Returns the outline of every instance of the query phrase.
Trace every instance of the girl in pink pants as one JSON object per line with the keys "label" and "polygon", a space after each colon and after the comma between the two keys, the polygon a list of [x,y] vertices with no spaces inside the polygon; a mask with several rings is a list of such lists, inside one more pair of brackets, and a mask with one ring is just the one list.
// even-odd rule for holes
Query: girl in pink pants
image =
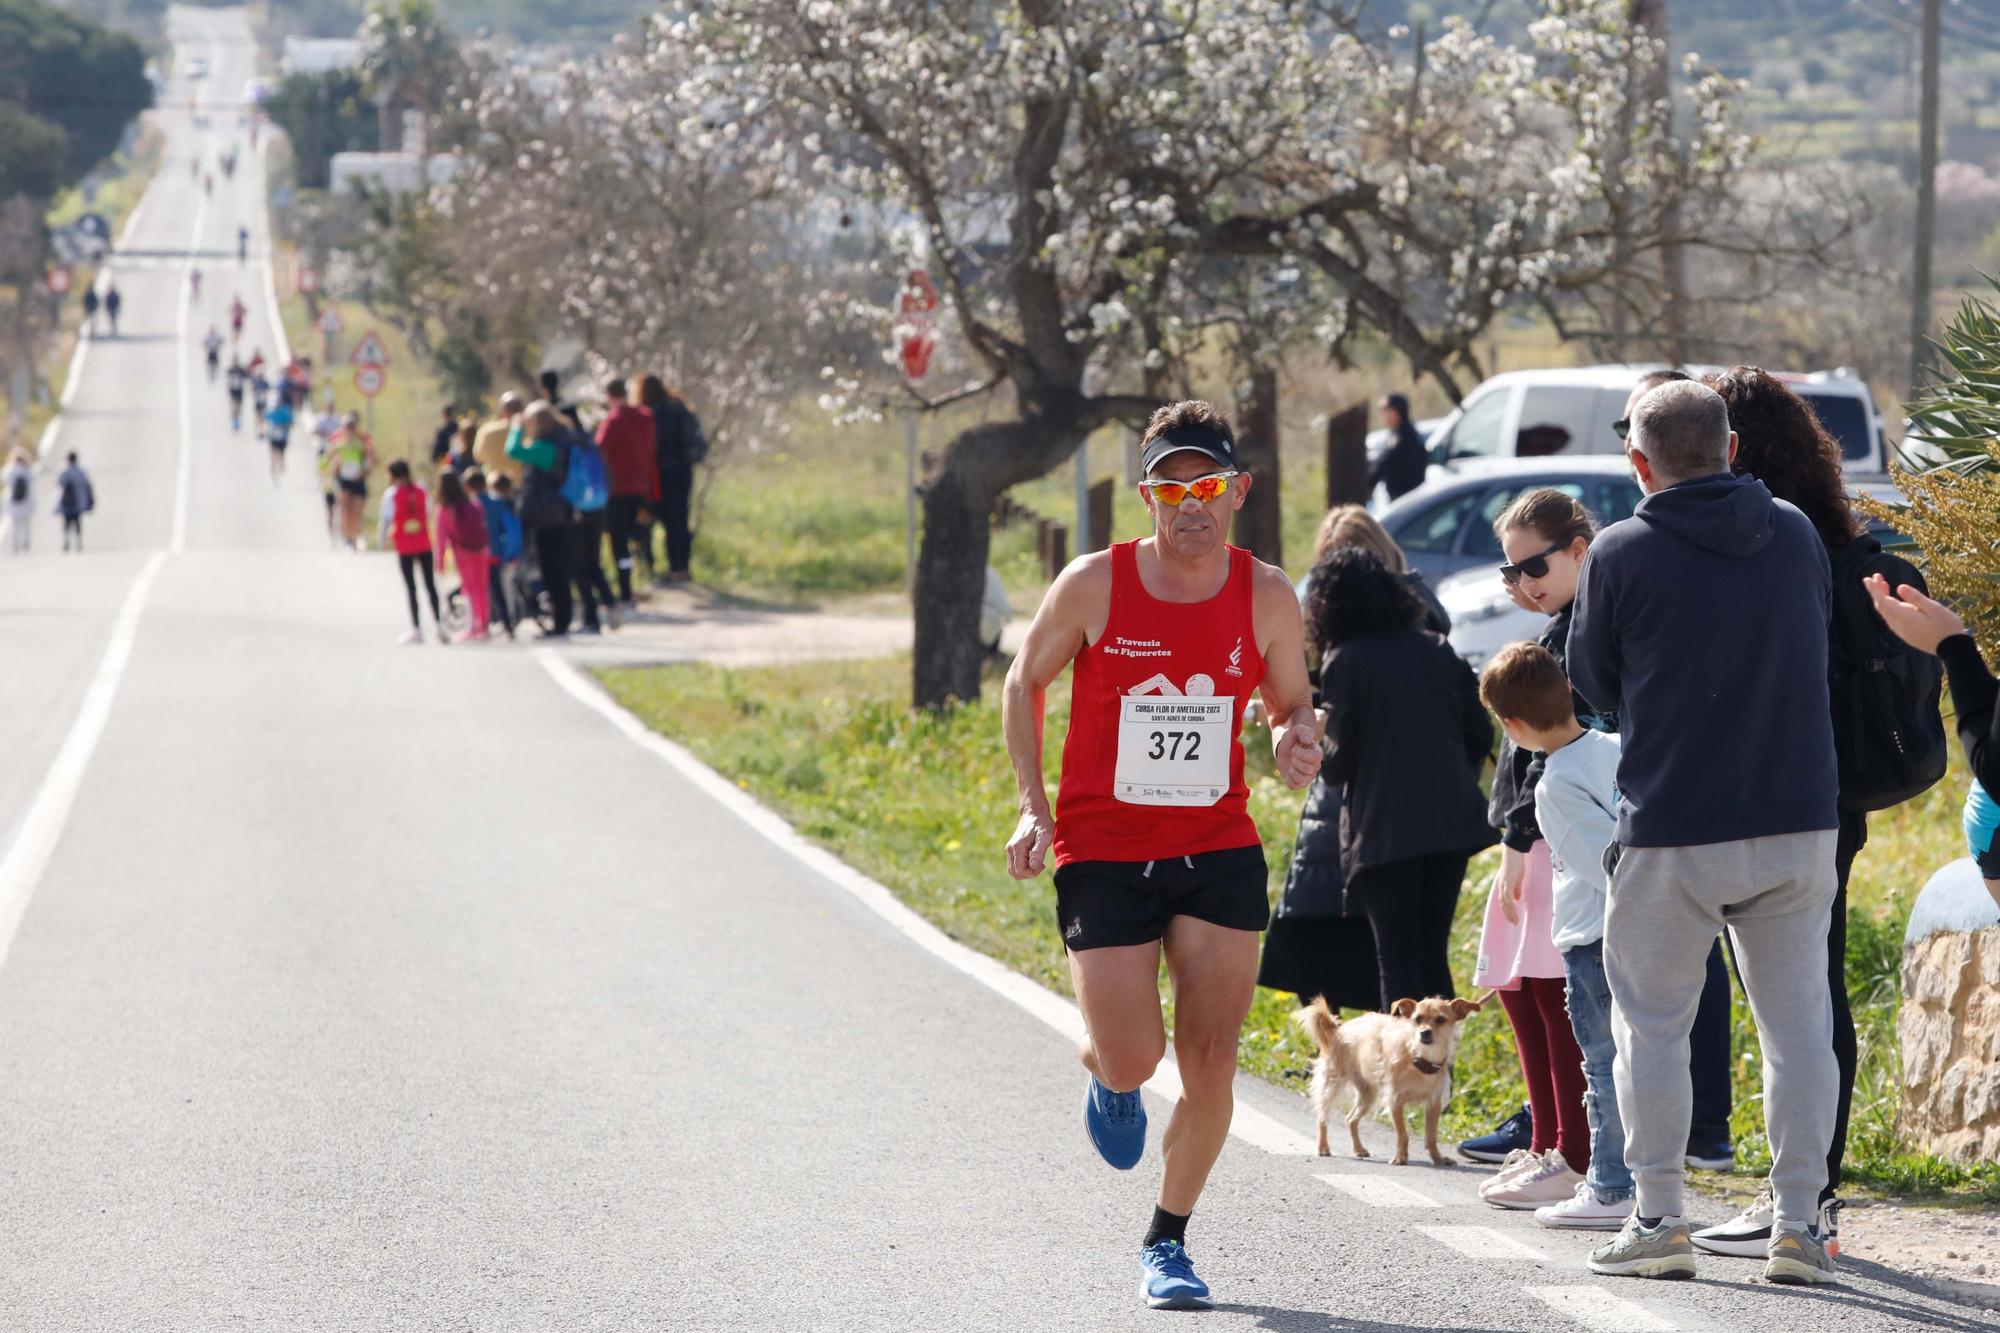
{"label": "girl in pink pants", "polygon": [[485,641],[489,636],[490,601],[489,596],[489,538],[482,508],[470,498],[457,472],[446,468],[439,473],[435,489],[437,503],[436,536],[440,551],[449,551],[459,570],[462,589],[468,603],[472,622],[464,638]]}

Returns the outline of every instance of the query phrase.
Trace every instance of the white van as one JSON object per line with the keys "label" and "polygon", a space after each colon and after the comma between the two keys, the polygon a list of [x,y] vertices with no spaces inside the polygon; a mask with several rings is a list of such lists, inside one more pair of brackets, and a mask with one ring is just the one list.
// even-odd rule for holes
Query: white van
{"label": "white van", "polygon": [[[1482,382],[1428,439],[1433,462],[1447,465],[1459,458],[1623,453],[1623,443],[1612,427],[1640,376],[1664,366],[1612,364],[1588,367],[1504,372]],[[1881,421],[1866,383],[1845,368],[1811,373],[1771,372],[1813,406],[1823,425],[1839,441],[1849,475],[1884,473],[1886,448]],[[1722,367],[1688,366],[1686,372],[1698,378]]]}

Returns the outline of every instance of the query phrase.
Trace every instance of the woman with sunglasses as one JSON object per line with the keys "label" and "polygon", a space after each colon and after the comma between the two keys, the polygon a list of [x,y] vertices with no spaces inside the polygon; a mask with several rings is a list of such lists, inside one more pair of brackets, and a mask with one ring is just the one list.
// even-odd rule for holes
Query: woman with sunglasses
{"label": "woman with sunglasses", "polygon": [[[1567,1013],[1564,958],[1555,944],[1553,878],[1549,849],[1535,817],[1535,790],[1541,774],[1541,756],[1505,741],[1496,768],[1487,817],[1502,832],[1502,858],[1486,907],[1473,985],[1496,988],[1513,1034],[1531,1108],[1532,1138],[1528,1148],[1512,1153],[1481,1187],[1481,1197],[1497,1207],[1536,1210],[1537,1220],[1548,1227],[1616,1230],[1630,1210],[1631,1180],[1618,1167],[1602,1196],[1587,1181],[1591,1161],[1582,1054]],[[1564,664],[1570,619],[1583,561],[1596,531],[1596,521],[1578,501],[1560,490],[1543,487],[1520,496],[1493,524],[1507,562],[1499,572],[1519,602],[1551,617],[1537,639]],[[1578,720],[1595,730],[1616,730],[1612,720],[1597,714],[1571,692]]]}
{"label": "woman with sunglasses", "polygon": [[1402,999],[1455,995],[1448,959],[1448,937],[1468,860],[1496,839],[1484,816],[1478,776],[1491,750],[1493,730],[1470,669],[1442,637],[1421,627],[1422,607],[1404,584],[1373,555],[1353,547],[1331,551],[1314,569],[1306,611],[1310,641],[1322,651],[1321,690],[1327,711],[1326,781],[1345,786],[1339,848],[1347,908],[1366,916],[1373,936],[1382,1011]]}

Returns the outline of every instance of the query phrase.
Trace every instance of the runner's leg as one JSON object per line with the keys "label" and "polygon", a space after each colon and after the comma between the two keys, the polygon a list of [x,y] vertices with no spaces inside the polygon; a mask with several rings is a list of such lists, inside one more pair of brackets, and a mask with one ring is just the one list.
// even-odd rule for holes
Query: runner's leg
{"label": "runner's leg", "polygon": [[1161,953],[1160,941],[1077,950],[1069,952],[1073,984],[1087,1032],[1078,1053],[1087,1070],[1105,1087],[1116,1092],[1129,1092],[1146,1082],[1164,1055],[1166,1040],[1157,983]]}
{"label": "runner's leg", "polygon": [[1176,1059],[1183,1090],[1161,1142],[1165,1165],[1158,1201],[1159,1207],[1178,1216],[1191,1213],[1226,1139],[1233,1111],[1233,1087],[1241,1028],[1254,997],[1259,935],[1254,931],[1234,929],[1182,914],[1171,919],[1165,941],[1165,955],[1174,990]]}

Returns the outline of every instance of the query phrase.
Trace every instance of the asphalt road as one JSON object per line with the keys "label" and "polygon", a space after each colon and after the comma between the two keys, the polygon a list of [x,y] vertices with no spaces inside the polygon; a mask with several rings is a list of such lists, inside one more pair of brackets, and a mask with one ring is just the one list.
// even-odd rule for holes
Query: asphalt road
{"label": "asphalt road", "polygon": [[[1130,1175],[1102,1166],[1082,1135],[1069,1009],[954,956],[847,879],[801,858],[727,787],[674,764],[580,699],[561,660],[522,648],[400,648],[401,590],[390,559],[330,553],[305,459],[276,490],[253,438],[232,433],[193,344],[238,289],[253,312],[246,340],[273,349],[261,267],[235,265],[234,226],[265,230],[255,165],[204,202],[185,165],[243,136],[226,114],[195,130],[178,90],[163,101],[171,148],[126,246],[176,257],[120,265],[126,336],[91,347],[58,446],[81,451],[102,496],[84,557],[61,557],[46,519],[33,554],[0,569],[0,1174],[0,1330],[1117,1329],[1185,1326],[1138,1306],[1136,1252],[1156,1181],[1157,1149]],[[1582,1267],[1591,1237],[1550,1233],[1476,1202],[1477,1170],[1311,1158],[1303,1101],[1246,1079],[1237,1126],[1189,1241],[1221,1304],[1202,1327],[1281,1330],[1976,1329],[1992,1325],[1876,1267],[1829,1291],[1769,1288],[1749,1262],[1708,1260],[1702,1281],[1671,1286],[1593,1279]],[[232,97],[250,71],[249,32],[235,11],[178,10],[179,54],[210,59],[209,91]],[[201,306],[183,306],[189,262],[206,272]]]}

